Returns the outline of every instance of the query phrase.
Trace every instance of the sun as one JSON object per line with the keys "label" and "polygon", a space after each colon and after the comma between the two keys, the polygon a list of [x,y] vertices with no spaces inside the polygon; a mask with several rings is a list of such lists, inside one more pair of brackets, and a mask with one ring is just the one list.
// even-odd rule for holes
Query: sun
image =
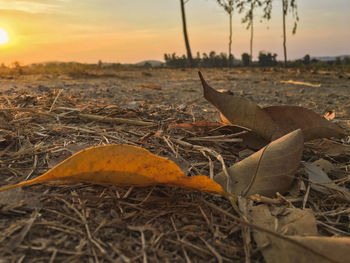
{"label": "sun", "polygon": [[0,45],[9,42],[9,38],[7,32],[1,28],[0,29]]}

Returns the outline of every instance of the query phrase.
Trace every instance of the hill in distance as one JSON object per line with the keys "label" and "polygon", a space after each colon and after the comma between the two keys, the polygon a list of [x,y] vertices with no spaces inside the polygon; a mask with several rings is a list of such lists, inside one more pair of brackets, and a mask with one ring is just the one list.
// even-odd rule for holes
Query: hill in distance
{"label": "hill in distance", "polygon": [[342,60],[346,57],[350,57],[350,55],[340,55],[338,56],[312,56],[311,59],[315,59],[321,61],[335,61],[337,57],[340,57],[341,61]]}

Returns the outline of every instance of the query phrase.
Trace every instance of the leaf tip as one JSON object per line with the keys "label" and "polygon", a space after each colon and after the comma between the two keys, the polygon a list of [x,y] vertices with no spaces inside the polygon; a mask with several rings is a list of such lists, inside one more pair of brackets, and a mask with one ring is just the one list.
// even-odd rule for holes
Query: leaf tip
{"label": "leaf tip", "polygon": [[209,85],[205,80],[201,72],[200,71],[198,72],[201,83],[203,88],[203,92],[204,98],[208,100],[210,102],[216,106],[215,99],[213,101],[213,97],[218,96],[216,95],[221,93],[215,90],[215,89],[210,86]]}
{"label": "leaf tip", "polygon": [[198,70],[198,74],[202,84],[202,86],[207,85],[206,81],[205,81],[203,76],[200,70],[199,72]]}

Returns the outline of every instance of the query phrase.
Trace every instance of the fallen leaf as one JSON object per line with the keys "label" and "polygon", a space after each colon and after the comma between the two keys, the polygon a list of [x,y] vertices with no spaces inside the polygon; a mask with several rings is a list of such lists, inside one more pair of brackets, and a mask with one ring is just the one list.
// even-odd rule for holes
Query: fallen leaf
{"label": "fallen leaf", "polygon": [[326,138],[335,137],[340,138],[349,135],[342,128],[333,123],[328,121],[324,118],[310,110],[299,106],[271,106],[262,109],[255,103],[244,98],[218,92],[207,84],[200,72],[199,75],[203,88],[204,98],[214,105],[220,112],[223,123],[228,123],[245,127],[255,132],[264,139],[268,141],[274,140],[297,129],[302,129],[305,141],[320,138]]}
{"label": "fallen leaf", "polygon": [[226,195],[222,188],[216,183],[206,176],[202,175],[191,177],[187,177],[174,162],[159,156],[153,154],[143,148],[127,145],[121,145],[113,144],[111,145],[99,146],[86,149],[75,154],[59,164],[44,174],[34,179],[13,185],[5,186],[0,188],[0,192],[17,187],[31,185],[51,181],[62,181],[65,183],[79,183],[83,182],[103,185],[136,186],[165,185],[186,188],[200,191]]}
{"label": "fallen leaf", "polygon": [[201,80],[203,88],[204,98],[214,105],[221,113],[224,117],[222,117],[223,122],[226,123],[228,122],[232,124],[242,126],[251,129],[255,131],[264,138],[270,141],[274,133],[278,130],[277,126],[268,114],[263,110],[255,103],[248,100],[244,98],[235,96],[229,94],[221,93],[215,90],[207,84],[203,77],[199,71],[199,76]]}
{"label": "fallen leaf", "polygon": [[254,152],[255,154],[255,152],[249,149],[245,149],[243,150],[242,150],[238,152],[238,156],[242,159],[246,158],[253,154]]}
{"label": "fallen leaf", "polygon": [[325,140],[320,140],[309,142],[306,145],[306,146],[323,154],[330,155],[328,156],[334,157],[342,155],[350,155],[350,146],[345,144],[342,144],[334,141],[323,139]]}
{"label": "fallen leaf", "polygon": [[243,134],[240,136],[243,140],[242,145],[244,145],[251,149],[258,150],[262,148],[268,144],[270,142],[263,138],[253,131],[250,131],[245,134]]}
{"label": "fallen leaf", "polygon": [[286,134],[297,129],[302,129],[304,136],[304,140],[307,141],[314,139],[323,138],[329,138],[333,137],[340,138],[346,136],[347,134],[344,130],[337,125],[333,123],[328,121],[324,118],[312,111],[308,109],[302,107],[296,106],[271,106],[263,109],[273,120],[279,127],[281,134],[275,134],[274,137],[278,137],[281,135]]}
{"label": "fallen leaf", "polygon": [[326,160],[321,158],[322,159],[315,160],[317,161],[312,162],[312,165],[314,165],[321,168],[325,173],[329,173],[330,171],[334,170],[335,167],[334,166],[332,163]]}
{"label": "fallen leaf", "polygon": [[[314,215],[312,209],[302,209],[286,207],[271,206],[263,204],[256,206],[251,207],[251,218],[253,222],[259,225],[285,235],[311,235],[313,236],[318,235],[317,227],[317,223]],[[263,235],[260,237],[265,239],[267,236],[263,233],[256,232]]]}
{"label": "fallen leaf", "polygon": [[348,189],[344,187],[341,187],[335,184],[328,176],[320,167],[313,164],[307,163],[305,163],[305,170],[310,181],[312,182],[311,187],[313,190],[327,194],[331,193],[330,192],[330,189],[337,191],[339,191],[344,196],[346,200],[350,201],[350,194]]}
{"label": "fallen leaf", "polygon": [[272,142],[257,152],[245,159],[233,165],[227,170],[229,178],[222,172],[218,174],[214,177],[214,181],[220,184],[228,193],[246,196],[257,194],[268,196],[274,196],[276,192],[285,193],[289,188],[294,179],[296,170],[299,166],[303,149],[303,136],[301,130],[299,129],[284,136]]}
{"label": "fallen leaf", "polygon": [[324,114],[324,118],[328,120],[329,121],[334,119],[335,117],[335,111],[333,110],[331,110],[329,111]]}
{"label": "fallen leaf", "polygon": [[[277,263],[281,262],[292,263],[299,263],[320,262],[324,263],[335,262],[345,262],[344,259],[348,258],[348,252],[350,248],[350,238],[322,237],[317,236],[317,231],[316,220],[311,210],[307,209],[303,210],[295,208],[269,208],[266,204],[253,207],[250,216],[254,224],[276,232],[286,236],[289,240],[272,236],[260,231],[254,231],[253,236],[259,248],[261,248],[264,258],[267,263]],[[276,214],[276,209],[280,210]],[[293,244],[290,240],[294,241]]]}
{"label": "fallen leaf", "polygon": [[161,87],[157,85],[151,84],[143,84],[139,86],[142,88],[146,88],[156,90],[162,90],[162,87]]}
{"label": "fallen leaf", "polygon": [[[273,262],[296,263],[294,262],[303,263],[316,262],[321,263],[325,263],[334,262],[343,263],[347,262],[349,258],[350,244],[350,237],[342,237],[308,236],[296,236],[291,238],[300,244],[301,244],[328,257],[328,259],[324,257],[317,256],[309,251],[304,250],[299,247],[294,246],[294,248],[284,242],[276,242],[277,248],[276,246],[277,255],[282,249],[284,253],[281,256],[282,261],[277,260]],[[332,258],[332,261],[328,260]]]}

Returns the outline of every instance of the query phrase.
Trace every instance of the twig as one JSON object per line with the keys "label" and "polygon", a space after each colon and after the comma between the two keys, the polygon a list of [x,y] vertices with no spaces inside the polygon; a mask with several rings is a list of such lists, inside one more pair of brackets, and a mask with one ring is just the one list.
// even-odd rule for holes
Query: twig
{"label": "twig", "polygon": [[199,151],[205,151],[217,158],[217,160],[221,162],[223,172],[228,179],[229,182],[229,177],[227,169],[223,158],[220,154],[213,150],[209,148],[197,145],[194,145],[187,142],[183,141],[179,139],[172,138],[171,140],[183,146],[188,147],[192,149],[195,149]]}
{"label": "twig", "polygon": [[57,100],[61,93],[62,93],[63,89],[60,89],[53,102],[50,108],[49,112],[51,112],[52,111],[55,104]]}
{"label": "twig", "polygon": [[193,137],[187,138],[187,140],[194,141],[211,141],[228,142],[241,142],[244,140],[240,138],[234,138],[243,135],[247,133],[247,131],[243,131],[238,133],[226,135],[209,136],[197,137]]}
{"label": "twig", "polygon": [[213,180],[214,176],[214,168],[213,163],[210,157],[210,156],[207,155],[204,150],[201,150],[201,153],[208,159],[209,163],[209,178]]}
{"label": "twig", "polygon": [[295,81],[291,80],[285,81],[281,80],[280,83],[285,84],[289,84],[300,85],[305,86],[314,87],[318,88],[321,87],[321,84],[314,84],[306,82],[299,81]]}
{"label": "twig", "polygon": [[221,255],[214,249],[215,248],[211,246],[207,241],[200,237],[200,238],[202,241],[212,253],[213,253],[216,258],[218,263],[223,263],[223,259]]}
{"label": "twig", "polygon": [[105,137],[119,141],[123,141],[123,143],[126,143],[132,145],[138,145],[135,143],[131,142],[124,139],[120,138],[104,133],[100,133],[97,131],[84,128],[77,127],[71,126],[67,126],[63,125],[58,127],[64,128],[71,129],[75,130],[79,132],[85,132],[83,133],[93,134],[101,136],[105,136]]}
{"label": "twig", "polygon": [[311,183],[309,183],[307,187],[307,189],[305,195],[303,199],[302,209],[305,209],[306,205],[308,199],[311,186]]}
{"label": "twig", "polygon": [[[241,230],[244,243],[245,259],[245,263],[250,263],[251,261],[251,253],[252,249],[251,244],[251,235],[250,228],[245,225],[242,225],[242,229]],[[239,210],[241,211],[240,215],[243,221],[249,222],[248,217],[248,210],[249,202],[252,203],[252,201],[240,196],[238,199]]]}
{"label": "twig", "polygon": [[82,119],[93,121],[97,121],[115,124],[127,124],[143,126],[151,126],[156,124],[153,122],[136,120],[132,119],[121,118],[101,116],[100,115],[84,114],[79,114],[79,117]]}
{"label": "twig", "polygon": [[37,166],[38,160],[38,155],[36,154],[35,153],[34,158],[33,166],[32,168],[28,175],[27,175],[25,180],[28,180],[29,178],[35,170]]}

